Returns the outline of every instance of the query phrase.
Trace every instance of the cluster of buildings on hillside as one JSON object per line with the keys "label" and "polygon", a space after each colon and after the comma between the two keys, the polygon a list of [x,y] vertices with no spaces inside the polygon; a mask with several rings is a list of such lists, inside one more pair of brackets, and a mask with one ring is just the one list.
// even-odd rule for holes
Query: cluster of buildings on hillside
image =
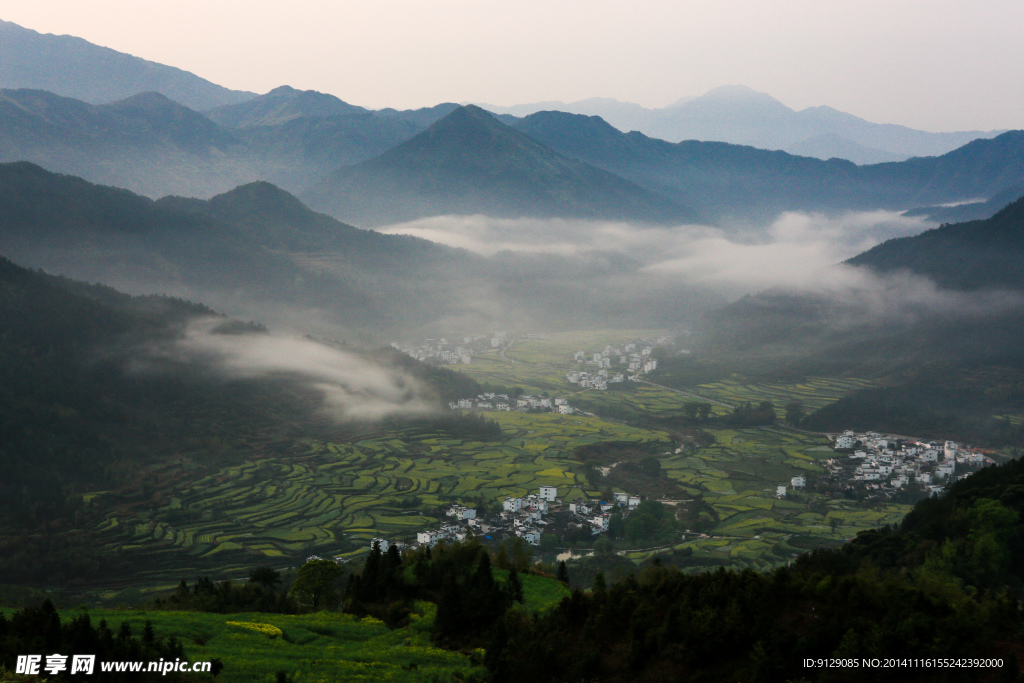
{"label": "cluster of buildings on hillside", "polygon": [[612,501],[597,501],[578,498],[566,503],[559,497],[557,487],[544,485],[536,493],[521,497],[509,497],[503,500],[501,512],[495,515],[482,515],[475,509],[453,504],[445,512],[448,519],[437,528],[418,533],[415,544],[378,538],[372,539],[371,546],[379,544],[383,552],[394,543],[401,548],[409,547],[432,546],[441,541],[465,540],[469,536],[495,543],[517,537],[532,545],[539,545],[542,533],[562,534],[572,527],[585,530],[594,535],[607,532],[609,527],[609,511],[618,505],[626,516],[641,503],[640,496],[616,492]]}
{"label": "cluster of buildings on hillside", "polygon": [[484,339],[483,334],[455,339],[449,339],[444,337],[437,339],[428,338],[420,346],[407,346],[392,342],[392,347],[422,362],[437,364],[471,364],[473,352],[478,349]]}
{"label": "cluster of buildings on hillside", "polygon": [[489,392],[485,392],[473,398],[465,398],[449,402],[450,409],[532,412],[556,412],[562,414],[572,414],[574,410],[565,397],[552,398],[542,397],[524,394],[512,397],[506,394],[500,394]]}
{"label": "cluster of buildings on hillside", "polygon": [[[574,361],[585,366],[593,366],[595,370],[573,370],[568,372],[566,376],[568,382],[586,388],[604,390],[608,389],[608,384],[622,382],[628,379],[632,381],[638,380],[640,374],[654,371],[657,367],[657,360],[652,357],[652,347],[641,342],[632,342],[619,347],[605,346],[602,351],[588,354],[583,351],[574,352]],[[654,342],[655,345],[669,343],[669,338],[660,338]],[[611,372],[613,366],[624,371],[615,373]]]}
{"label": "cluster of buildings on hillside", "polygon": [[[458,364],[471,364],[473,355],[487,350],[504,347],[511,342],[507,331],[495,331],[490,333],[453,337],[427,338],[418,346],[407,346],[392,342],[392,347],[422,362],[447,365]],[[532,340],[548,339],[548,335],[541,333],[522,334],[521,339]]]}
{"label": "cluster of buildings on hillside", "polygon": [[952,482],[970,475],[977,469],[993,462],[977,449],[961,446],[953,441],[937,442],[902,438],[871,432],[857,434],[848,430],[834,438],[834,449],[842,454],[828,460],[825,466],[829,474],[829,483],[847,489],[857,489],[889,498],[899,492],[914,488],[925,494],[938,493]]}

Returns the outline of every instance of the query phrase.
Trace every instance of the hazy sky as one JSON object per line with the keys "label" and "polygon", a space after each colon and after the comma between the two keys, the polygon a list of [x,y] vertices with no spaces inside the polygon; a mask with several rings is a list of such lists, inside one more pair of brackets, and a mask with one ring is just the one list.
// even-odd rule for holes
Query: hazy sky
{"label": "hazy sky", "polygon": [[114,49],[188,70],[224,86],[263,93],[281,84],[332,93],[349,102],[368,107],[414,108],[449,101],[507,105],[539,101],[610,97],[655,108],[727,84],[742,84],[772,95],[794,109],[825,104],[876,122],[897,123],[928,130],[1024,128],[1024,3],[1020,0],[700,0],[585,0],[363,0],[359,1],[179,0],[173,3],[144,0],[0,0],[0,18],[45,33],[71,34]]}

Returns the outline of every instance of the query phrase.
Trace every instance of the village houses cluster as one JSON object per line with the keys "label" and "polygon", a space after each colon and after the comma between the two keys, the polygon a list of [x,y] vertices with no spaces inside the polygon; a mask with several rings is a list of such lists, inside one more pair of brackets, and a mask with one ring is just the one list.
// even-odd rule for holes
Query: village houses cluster
{"label": "village houses cluster", "polygon": [[575,411],[565,398],[559,397],[554,399],[524,394],[514,397],[504,394],[488,392],[477,395],[475,398],[466,398],[449,402],[450,409],[508,411],[516,410],[521,412],[538,411],[549,411],[564,414],[571,414]]}
{"label": "village houses cluster", "polygon": [[[586,388],[601,390],[607,390],[609,383],[620,383],[626,380],[637,381],[642,373],[649,373],[657,369],[657,360],[652,357],[652,348],[632,341],[619,348],[606,345],[602,351],[588,354],[583,351],[576,351],[573,358],[577,363],[594,367],[594,371],[586,370],[570,370],[565,377],[569,383]],[[669,342],[668,337],[656,340],[655,344]],[[613,365],[624,372],[612,372]]]}
{"label": "village houses cluster", "polygon": [[[507,331],[496,331],[489,333],[454,337],[426,338],[420,346],[407,346],[392,342],[392,347],[422,362],[443,365],[471,364],[473,355],[492,349],[499,349],[509,345],[512,341]],[[549,337],[543,333],[522,334],[522,340],[541,340]]]}
{"label": "village houses cluster", "polygon": [[384,552],[393,544],[402,549],[407,547],[432,546],[442,541],[462,541],[471,535],[486,542],[497,542],[517,537],[534,546],[539,545],[542,533],[561,534],[572,526],[585,528],[593,535],[607,532],[609,527],[609,511],[617,505],[626,515],[640,504],[641,497],[616,491],[612,501],[585,500],[579,497],[567,503],[559,497],[557,487],[543,484],[536,493],[521,497],[508,497],[503,500],[501,513],[489,516],[480,515],[476,509],[454,504],[445,510],[448,520],[435,529],[418,532],[415,545],[379,538],[372,539],[370,547],[377,543]]}
{"label": "village houses cluster", "polygon": [[955,480],[968,476],[978,468],[993,462],[980,451],[948,440],[943,443],[902,438],[871,432],[857,434],[852,431],[846,431],[835,437],[834,449],[845,454],[827,460],[826,467],[832,480],[837,480],[846,488],[861,489],[887,497],[913,486],[919,487],[924,493],[933,494],[938,493]]}

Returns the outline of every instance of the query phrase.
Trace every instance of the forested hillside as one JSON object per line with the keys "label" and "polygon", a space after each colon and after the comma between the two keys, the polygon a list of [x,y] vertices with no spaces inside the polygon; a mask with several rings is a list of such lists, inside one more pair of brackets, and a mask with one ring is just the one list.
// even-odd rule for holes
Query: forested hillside
{"label": "forested hillside", "polygon": [[1024,197],[1019,197],[990,218],[942,226],[915,236],[887,241],[849,260],[848,264],[868,267],[880,273],[888,273],[905,270],[927,277],[942,287],[956,290],[1003,289],[1022,291],[1024,287]]}
{"label": "forested hillside", "polygon": [[[956,484],[945,496],[920,502],[899,527],[865,532],[840,549],[817,551],[769,574],[723,571],[690,576],[652,562],[636,575],[609,587],[598,581],[591,593],[576,591],[556,609],[543,617],[510,612],[495,631],[486,658],[496,681],[547,680],[657,681],[786,680],[857,681],[865,680],[924,681],[1017,680],[1019,650],[1024,627],[1018,604],[1024,585],[1024,495],[1024,463],[1016,461],[1000,467],[992,467]],[[930,658],[967,659],[956,666],[921,663]],[[888,658],[904,662],[883,667]],[[882,660],[872,669],[864,660]]]}
{"label": "forested hillside", "polygon": [[[132,297],[103,286],[89,285],[26,270],[0,257],[0,515],[0,583],[51,581],[58,583],[85,576],[100,565],[83,530],[98,511],[82,494],[90,491],[113,490],[124,505],[151,505],[152,485],[251,458],[273,456],[286,459],[302,437],[340,438],[373,422],[341,423],[324,412],[324,389],[295,371],[228,373],[210,350],[194,349],[187,345],[193,320],[213,320],[206,333],[215,345],[244,345],[270,335],[263,327],[226,318],[201,305],[161,296]],[[350,348],[346,353],[362,365],[416,380],[404,393],[440,407],[442,399],[481,391],[474,380],[403,358],[399,363],[392,352],[369,353]],[[479,419],[424,414],[408,424],[458,433],[476,433],[494,427]],[[296,350],[309,353],[314,341]],[[321,345],[317,354],[334,353]]]}
{"label": "forested hillside", "polygon": [[709,315],[699,357],[669,357],[658,372],[661,380],[680,386],[739,371],[758,378],[797,378],[818,374],[875,378],[879,386],[857,391],[807,417],[801,425],[813,430],[836,431],[853,428],[943,438],[953,435],[960,440],[994,446],[1021,447],[1022,424],[1008,418],[1024,409],[1024,350],[1020,332],[1024,325],[1024,198],[1009,205],[990,219],[943,226],[912,237],[888,241],[838,266],[824,286],[801,291],[770,290],[743,298]]}

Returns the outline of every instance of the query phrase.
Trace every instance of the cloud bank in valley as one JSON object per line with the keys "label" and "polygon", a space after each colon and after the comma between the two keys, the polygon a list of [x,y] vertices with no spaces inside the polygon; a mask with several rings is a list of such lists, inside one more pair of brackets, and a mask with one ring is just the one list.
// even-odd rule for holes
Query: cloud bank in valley
{"label": "cloud bank in valley", "polygon": [[964,317],[998,314],[1024,305],[1019,295],[1003,292],[959,292],[942,289],[926,277],[906,272],[879,274],[868,269],[843,265],[843,261],[889,239],[918,234],[936,226],[922,218],[883,210],[831,216],[792,212],[783,213],[759,231],[747,226],[730,229],[697,225],[669,227],[636,226],[627,223],[555,219],[500,219],[483,216],[449,216],[429,218],[385,227],[384,232],[414,235],[493,257],[497,264],[517,260],[527,263],[540,260],[561,261],[566,272],[575,262],[615,263],[614,254],[631,267],[621,267],[605,278],[605,291],[626,301],[658,288],[670,298],[687,288],[703,288],[730,300],[764,291],[814,297],[841,308],[843,327],[897,320],[904,324],[930,315]]}
{"label": "cloud bank in valley", "polygon": [[618,252],[640,263],[638,276],[706,286],[729,298],[773,288],[808,290],[834,287],[836,264],[889,238],[915,234],[934,226],[921,218],[905,217],[896,212],[874,211],[831,217],[815,214],[785,213],[755,235],[751,232],[696,225],[669,227],[636,226],[628,223],[558,219],[502,219],[483,216],[441,216],[388,226],[381,232],[412,235],[490,256],[503,252],[568,256],[596,255],[602,252]]}
{"label": "cloud bank in valley", "polygon": [[398,416],[419,416],[431,414],[437,409],[428,397],[430,392],[419,380],[395,368],[386,367],[354,354],[309,339],[273,334],[218,334],[218,327],[224,324],[224,319],[204,318],[191,321],[180,339],[155,353],[178,360],[205,364],[215,372],[231,379],[287,378],[317,391],[323,396],[323,413],[339,422],[374,420]]}

